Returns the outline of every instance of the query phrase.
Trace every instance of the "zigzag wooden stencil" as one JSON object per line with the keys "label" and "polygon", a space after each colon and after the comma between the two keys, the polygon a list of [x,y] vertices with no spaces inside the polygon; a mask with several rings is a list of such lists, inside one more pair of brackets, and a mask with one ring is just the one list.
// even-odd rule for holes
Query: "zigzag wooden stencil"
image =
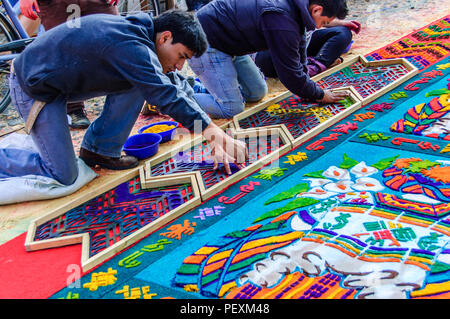
{"label": "zigzag wooden stencil", "polygon": [[293,94],[289,91],[251,109],[234,116],[233,125],[238,131],[257,127],[278,127],[286,133],[295,147],[301,144],[312,137],[358,109],[374,100],[386,92],[396,87],[416,74],[419,70],[404,59],[397,59],[372,62],[367,61],[363,56],[357,56],[312,78],[316,82],[325,89],[349,91],[350,95],[347,100],[332,104],[323,105],[309,101]]}
{"label": "zigzag wooden stencil", "polygon": [[82,243],[82,257],[81,264],[84,272],[88,270],[114,255],[121,250],[141,239],[159,227],[160,223],[167,222],[188,211],[200,203],[200,193],[194,176],[176,176],[176,178],[155,179],[146,183],[147,189],[141,189],[139,177],[135,177],[124,183],[80,205],[70,208],[70,206],[62,207],[32,222],[29,228],[25,245],[26,249],[30,251]]}
{"label": "zigzag wooden stencil", "polygon": [[[155,156],[136,169],[131,170],[99,189],[93,191],[91,198],[77,198],[49,212],[43,216],[31,222],[24,247],[29,251],[73,244],[82,243],[82,266],[84,271],[91,269],[125,248],[129,246],[218,193],[225,188],[277,159],[298,144],[320,132],[358,108],[364,103],[412,76],[416,70],[403,60],[383,61],[367,63],[361,56],[323,73],[318,80],[357,62],[364,66],[384,67],[393,63],[403,65],[403,74],[392,80],[388,87],[363,99],[355,88],[339,88],[351,91],[350,100],[344,105],[330,105],[321,110],[317,108],[314,114],[318,119],[308,131],[295,138],[283,123],[267,127],[256,127],[243,130],[238,126],[230,130],[231,136],[246,141],[250,156],[246,168],[236,172],[229,176],[220,171],[212,171],[211,163],[207,163],[210,158],[209,145],[200,137],[196,137],[168,152]],[[260,110],[288,96],[286,93],[251,110]]]}
{"label": "zigzag wooden stencil", "polygon": [[152,175],[150,160],[145,165],[131,171],[117,181],[119,186],[113,186],[107,191],[87,200],[80,199],[59,208],[31,222],[27,236],[25,246],[28,251],[57,247],[73,244],[82,243],[82,271],[87,271],[176,218],[189,211],[224,188],[258,169],[291,149],[290,140],[278,129],[262,129],[246,132],[230,132],[234,137],[246,141],[251,155],[246,168],[228,176],[222,171],[214,171],[211,164],[196,163],[193,156],[199,149],[207,159],[210,155],[208,145],[204,140],[193,146],[191,142],[179,147],[177,154],[189,155],[192,162],[177,161],[172,158],[164,159],[170,155],[159,156],[159,161],[154,161],[156,175]]}

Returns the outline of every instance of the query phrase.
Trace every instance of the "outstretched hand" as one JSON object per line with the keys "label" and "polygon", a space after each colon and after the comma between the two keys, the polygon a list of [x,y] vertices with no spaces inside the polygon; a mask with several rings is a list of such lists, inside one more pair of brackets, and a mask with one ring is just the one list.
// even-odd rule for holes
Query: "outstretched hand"
{"label": "outstretched hand", "polygon": [[245,166],[245,162],[248,158],[248,152],[246,144],[243,142],[235,139],[228,135],[212,122],[211,122],[203,132],[203,135],[210,145],[214,163],[214,170],[218,169],[220,163],[222,163],[228,175],[232,175],[230,164],[235,164],[240,170]]}
{"label": "outstretched hand", "polygon": [[38,0],[20,0],[20,9],[22,14],[26,17],[30,19],[35,20],[38,18],[38,13],[39,15],[40,11],[37,1]]}
{"label": "outstretched hand", "polygon": [[348,21],[343,21],[342,25],[348,28],[356,34],[358,34],[361,30],[361,25],[358,21],[352,20]]}
{"label": "outstretched hand", "polygon": [[329,103],[334,103],[339,102],[339,101],[344,99],[349,96],[349,92],[343,91],[338,91],[324,90],[324,95],[322,99],[320,100],[318,100],[318,102],[326,104]]}

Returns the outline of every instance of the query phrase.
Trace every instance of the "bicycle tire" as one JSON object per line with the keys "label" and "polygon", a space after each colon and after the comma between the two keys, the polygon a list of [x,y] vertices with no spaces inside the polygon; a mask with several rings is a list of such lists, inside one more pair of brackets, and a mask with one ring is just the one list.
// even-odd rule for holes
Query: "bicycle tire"
{"label": "bicycle tire", "polygon": [[[9,63],[2,63],[0,66],[0,114],[9,106],[11,102],[9,84]],[[11,42],[11,41],[20,39],[17,33],[5,15],[0,11],[0,44]]]}
{"label": "bicycle tire", "polygon": [[159,15],[161,12],[160,0],[119,0],[118,7],[119,13],[122,15],[126,15],[135,14],[141,12],[147,12],[151,13],[154,17]]}

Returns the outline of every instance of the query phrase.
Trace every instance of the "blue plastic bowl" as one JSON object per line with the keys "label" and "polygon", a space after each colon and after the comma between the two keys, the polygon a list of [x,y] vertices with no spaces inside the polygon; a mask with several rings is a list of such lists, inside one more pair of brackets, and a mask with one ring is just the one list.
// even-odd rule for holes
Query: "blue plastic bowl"
{"label": "blue plastic bowl", "polygon": [[[161,143],[164,143],[173,139],[175,132],[176,128],[179,126],[179,122],[169,121],[162,121],[164,122],[159,122],[150,124],[138,129],[138,133],[142,134],[142,132],[150,127],[157,125],[172,125],[176,126],[172,129],[163,132],[157,133],[152,133],[155,134],[159,134],[162,138]],[[148,133],[143,133],[146,134]]]}
{"label": "blue plastic bowl", "polygon": [[123,147],[124,152],[128,155],[133,156],[141,160],[150,157],[154,155],[158,152],[160,142],[162,138],[159,134],[153,133],[143,133],[141,134],[133,135],[128,138]]}

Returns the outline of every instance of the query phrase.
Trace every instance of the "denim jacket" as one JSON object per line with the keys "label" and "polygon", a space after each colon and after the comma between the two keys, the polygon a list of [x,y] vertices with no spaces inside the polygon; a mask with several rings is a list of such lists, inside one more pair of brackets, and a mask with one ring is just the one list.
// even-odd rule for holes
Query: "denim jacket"
{"label": "denim jacket", "polygon": [[232,56],[241,55],[262,51],[270,51],[273,63],[280,80],[292,93],[315,100],[323,98],[324,91],[308,77],[306,50],[307,44],[306,33],[315,29],[316,25],[308,10],[310,0],[216,0],[204,6],[196,14],[207,36],[210,46]]}
{"label": "denim jacket", "polygon": [[61,96],[68,100],[84,99],[116,93],[124,92],[136,86],[150,105],[156,105],[162,113],[167,114],[190,130],[194,129],[194,121],[199,120],[204,130],[211,120],[194,99],[192,90],[185,80],[176,73],[163,74],[162,67],[157,57],[154,42],[156,37],[151,16],[145,12],[136,15],[125,17],[103,14],[90,15],[80,18],[79,28],[67,23],[58,26],[37,37],[14,61],[14,65],[18,81],[26,94],[37,100],[49,102]]}

